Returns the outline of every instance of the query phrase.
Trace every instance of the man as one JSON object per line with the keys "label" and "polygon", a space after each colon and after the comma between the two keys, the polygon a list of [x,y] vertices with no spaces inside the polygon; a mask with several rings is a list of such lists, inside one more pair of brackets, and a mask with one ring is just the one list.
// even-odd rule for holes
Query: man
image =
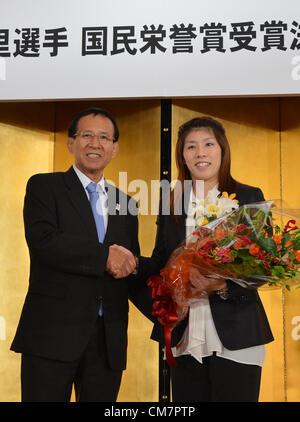
{"label": "man", "polygon": [[139,254],[137,213],[128,213],[128,208],[137,210],[129,197],[106,182],[103,175],[104,169],[117,154],[119,132],[114,118],[104,110],[95,108],[86,110],[77,115],[69,127],[68,149],[74,156],[74,165],[66,172],[34,175],[28,182],[24,206],[25,233],[30,255],[30,272],[29,287],[16,335],[10,349],[22,353],[21,376],[23,401],[69,401],[74,382],[77,401],[116,401],[123,369],[126,365],[128,311],[128,297],[135,301],[136,283],[133,276],[123,279],[136,270],[136,258]]}

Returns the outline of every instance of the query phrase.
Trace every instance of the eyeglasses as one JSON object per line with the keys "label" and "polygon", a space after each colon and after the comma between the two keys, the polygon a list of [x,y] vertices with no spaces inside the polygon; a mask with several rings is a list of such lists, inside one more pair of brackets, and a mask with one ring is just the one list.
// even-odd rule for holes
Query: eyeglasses
{"label": "eyeglasses", "polygon": [[106,144],[110,142],[112,142],[116,139],[110,137],[105,133],[100,133],[97,135],[91,131],[87,130],[86,130],[75,134],[74,137],[79,136],[83,139],[88,142],[91,141],[93,141],[95,137],[96,137],[98,141],[102,144]]}

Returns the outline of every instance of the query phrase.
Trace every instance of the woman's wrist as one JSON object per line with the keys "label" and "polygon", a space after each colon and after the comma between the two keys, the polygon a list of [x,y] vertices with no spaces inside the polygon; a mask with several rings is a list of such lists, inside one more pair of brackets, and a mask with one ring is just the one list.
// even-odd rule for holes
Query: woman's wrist
{"label": "woman's wrist", "polygon": [[216,293],[218,296],[224,300],[228,299],[229,294],[228,291],[227,282],[225,286],[225,287],[222,288],[216,291]]}

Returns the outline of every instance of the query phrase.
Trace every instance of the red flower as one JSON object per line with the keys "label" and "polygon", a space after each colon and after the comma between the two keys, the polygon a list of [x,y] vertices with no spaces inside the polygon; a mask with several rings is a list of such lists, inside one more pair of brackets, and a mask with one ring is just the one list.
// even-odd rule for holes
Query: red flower
{"label": "red flower", "polygon": [[201,249],[198,251],[199,255],[204,257],[208,255],[209,253],[209,251]]}
{"label": "red flower", "polygon": [[239,237],[239,241],[242,242],[243,246],[246,246],[251,245],[252,242],[251,241],[248,237],[247,235],[243,235]]}
{"label": "red flower", "polygon": [[254,256],[258,254],[260,250],[260,246],[253,243],[252,243],[249,248],[249,253]]}
{"label": "red flower", "polygon": [[268,258],[270,258],[270,254],[265,252],[266,251],[262,251],[257,254],[257,259],[262,260],[262,261]]}
{"label": "red flower", "polygon": [[247,231],[247,235],[251,234],[250,233],[250,229],[246,226],[242,224],[238,224],[240,225],[237,225],[234,229],[235,234],[238,234],[246,230]]}
{"label": "red flower", "polygon": [[212,241],[208,241],[204,246],[203,249],[207,251],[207,250],[211,250],[215,248],[217,245],[217,243],[215,241],[211,240]]}
{"label": "red flower", "polygon": [[218,240],[222,240],[223,239],[225,235],[225,231],[220,229],[221,228],[216,227],[215,230],[216,237]]}
{"label": "red flower", "polygon": [[231,250],[227,248],[219,248],[216,252],[216,256],[218,260],[218,261],[223,262],[233,262],[234,259],[232,258],[231,254]]}
{"label": "red flower", "polygon": [[237,250],[241,248],[242,246],[243,248],[243,243],[238,240],[238,241],[235,242],[233,246],[234,249]]}

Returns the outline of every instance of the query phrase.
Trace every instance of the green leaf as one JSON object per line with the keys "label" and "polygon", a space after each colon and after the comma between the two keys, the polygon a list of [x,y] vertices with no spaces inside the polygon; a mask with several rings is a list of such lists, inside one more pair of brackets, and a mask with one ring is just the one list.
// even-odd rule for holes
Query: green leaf
{"label": "green leaf", "polygon": [[282,236],[282,240],[283,242],[281,243],[285,243],[288,242],[291,238],[290,233],[285,233],[283,237]]}
{"label": "green leaf", "polygon": [[292,242],[294,250],[300,250],[300,237],[298,238],[296,238],[292,239]]}
{"label": "green leaf", "polygon": [[277,249],[275,241],[271,238],[258,238],[257,240],[257,244],[263,249],[267,252],[272,253],[270,254],[275,255]]}
{"label": "green leaf", "polygon": [[285,272],[284,268],[280,265],[277,265],[273,267],[271,271],[273,275],[274,276],[278,278],[283,279],[285,274]]}
{"label": "green leaf", "polygon": [[254,260],[254,258],[253,256],[249,254],[249,250],[244,248],[242,248],[237,251],[237,256],[241,258],[244,261],[249,261]]}

